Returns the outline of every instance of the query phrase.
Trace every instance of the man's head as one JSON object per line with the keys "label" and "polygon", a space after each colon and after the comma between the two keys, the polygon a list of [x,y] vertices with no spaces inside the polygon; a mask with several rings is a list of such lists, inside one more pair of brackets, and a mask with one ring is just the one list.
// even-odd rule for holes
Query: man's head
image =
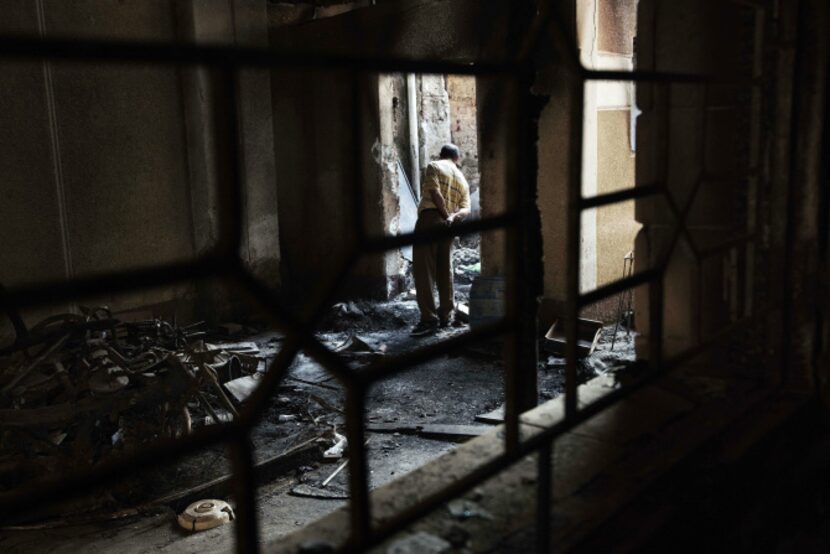
{"label": "man's head", "polygon": [[440,159],[449,159],[457,163],[460,158],[460,151],[458,147],[453,144],[449,143],[442,146],[440,154]]}

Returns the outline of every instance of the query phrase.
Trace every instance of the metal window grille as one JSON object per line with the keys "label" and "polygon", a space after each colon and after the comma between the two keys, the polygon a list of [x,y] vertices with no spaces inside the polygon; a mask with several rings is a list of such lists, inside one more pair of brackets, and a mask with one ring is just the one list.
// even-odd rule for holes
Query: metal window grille
{"label": "metal window grille", "polygon": [[[551,452],[559,436],[752,322],[761,314],[746,315],[690,349],[667,360],[663,355],[663,280],[672,250],[681,238],[695,245],[685,221],[698,190],[709,175],[700,175],[686,204],[676,205],[663,182],[585,198],[581,193],[581,158],[584,83],[605,80],[654,84],[671,94],[671,85],[681,83],[707,88],[721,83],[740,84],[760,93],[760,75],[726,81],[709,76],[649,71],[604,71],[583,68],[571,33],[550,2],[542,2],[517,60],[508,62],[464,64],[441,61],[397,60],[325,55],[301,55],[260,49],[0,37],[0,54],[3,58],[69,60],[77,62],[208,66],[225,71],[227,125],[230,133],[232,179],[221,185],[220,239],[213,252],[196,260],[44,284],[17,287],[1,295],[0,306],[8,312],[104,292],[118,292],[216,277],[239,283],[270,315],[287,336],[283,348],[271,364],[259,386],[235,421],[198,429],[188,436],[158,443],[104,463],[88,471],[37,483],[0,498],[0,510],[25,509],[57,501],[110,482],[147,465],[171,461],[210,445],[225,443],[231,455],[237,505],[236,542],[239,553],[259,551],[252,446],[248,434],[296,355],[303,349],[345,385],[347,434],[350,447],[349,472],[351,534],[345,550],[360,551],[377,544],[529,454],[538,452],[537,551],[548,552],[552,494]],[[452,228],[388,237],[371,237],[357,224],[358,244],[307,317],[298,315],[284,305],[274,291],[253,277],[239,257],[242,222],[241,178],[237,105],[238,69],[247,67],[349,70],[356,75],[371,72],[439,73],[498,77],[515,84],[519,135],[516,147],[519,175],[510,210],[504,215],[460,224]],[[541,232],[527,215],[535,206],[535,118],[529,89],[534,70],[532,56],[544,31],[550,27],[556,52],[568,70],[574,107],[570,138],[570,147],[567,220],[566,409],[564,419],[529,438],[520,437],[521,385],[535,378],[535,292],[524,284],[541,261],[513,262],[507,318],[442,342],[381,361],[361,370],[354,370],[313,336],[314,327],[333,300],[338,288],[362,255],[383,253],[407,245],[426,243],[461,235],[504,229],[509,233],[512,248],[520,252],[532,234]],[[514,347],[506,362],[505,450],[500,456],[477,467],[458,480],[379,525],[372,527],[364,421],[367,388],[373,383],[460,347],[500,336],[509,336]],[[643,285],[649,285],[649,373],[580,409],[577,400],[577,320],[581,307]],[[663,197],[676,220],[672,241],[662,261],[655,267],[581,294],[579,284],[582,211],[647,197]],[[752,232],[705,249],[693,248],[697,261],[756,242],[756,232]],[[361,115],[359,94],[355,92],[353,103],[354,157],[361,158]],[[353,183],[358,196],[362,179],[358,162]],[[361,202],[354,202],[355,222],[363,222]],[[742,178],[757,179],[756,169]]]}

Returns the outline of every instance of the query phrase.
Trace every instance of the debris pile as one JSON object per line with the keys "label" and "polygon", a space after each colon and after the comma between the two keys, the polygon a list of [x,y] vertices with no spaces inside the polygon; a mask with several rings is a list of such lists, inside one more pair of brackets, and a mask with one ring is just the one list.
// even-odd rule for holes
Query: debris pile
{"label": "debris pile", "polygon": [[479,276],[481,272],[480,254],[477,248],[465,247],[460,245],[453,249],[452,256],[452,265],[454,273],[454,279],[456,283],[465,284],[471,284],[475,278]]}
{"label": "debris pile", "polygon": [[193,427],[233,419],[245,396],[239,380],[254,379],[261,361],[255,343],[216,345],[204,342],[206,335],[201,324],[184,327],[160,319],[132,322],[116,320],[106,308],[84,310],[84,315],[64,314],[49,317],[31,329],[17,347],[9,349],[0,359],[0,490],[11,490],[29,479],[59,470],[88,467],[119,451],[134,449],[159,438],[174,438],[189,433]]}
{"label": "debris pile", "polygon": [[[335,304],[324,319],[321,325],[321,330],[329,331],[353,333],[361,331],[396,330],[409,327],[417,317],[417,308],[414,303],[405,303],[397,301],[390,302],[350,301]],[[410,297],[414,301],[414,291]]]}

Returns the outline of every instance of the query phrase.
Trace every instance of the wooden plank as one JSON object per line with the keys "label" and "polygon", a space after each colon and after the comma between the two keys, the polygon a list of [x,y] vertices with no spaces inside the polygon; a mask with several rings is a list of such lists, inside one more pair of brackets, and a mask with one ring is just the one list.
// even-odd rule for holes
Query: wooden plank
{"label": "wooden plank", "polygon": [[462,442],[478,436],[492,429],[492,427],[483,425],[428,424],[421,424],[381,423],[379,424],[367,424],[366,429],[371,432],[388,433],[415,434],[422,437],[440,440],[447,440],[457,442]]}
{"label": "wooden plank", "polygon": [[300,484],[290,489],[289,494],[300,497],[342,500],[349,499],[349,495],[346,493],[312,486],[305,484]]}
{"label": "wooden plank", "polygon": [[[263,460],[255,465],[255,481],[257,485],[262,485],[291,470],[319,458],[320,452],[317,443],[319,436],[305,441],[284,453]],[[194,501],[205,498],[223,498],[229,495],[233,479],[233,475],[226,475],[187,489],[175,492],[151,502],[151,505],[163,504],[172,506],[178,511]]]}

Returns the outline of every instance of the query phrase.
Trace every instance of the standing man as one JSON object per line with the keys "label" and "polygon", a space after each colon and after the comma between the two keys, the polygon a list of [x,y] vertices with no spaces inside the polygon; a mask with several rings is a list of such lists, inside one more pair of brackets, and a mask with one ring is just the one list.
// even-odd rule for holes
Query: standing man
{"label": "standing man", "polygon": [[[454,301],[453,278],[451,262],[452,237],[437,242],[413,246],[413,266],[417,300],[420,312],[420,321],[412,331],[412,336],[421,336],[433,333],[440,327],[446,327],[451,323],[454,312]],[[458,165],[460,154],[458,147],[453,144],[446,144],[441,148],[440,159],[429,164],[422,184],[416,231],[450,226],[468,216],[470,212],[470,197],[469,186]],[[434,283],[438,285],[439,307],[436,313],[433,290]]]}

